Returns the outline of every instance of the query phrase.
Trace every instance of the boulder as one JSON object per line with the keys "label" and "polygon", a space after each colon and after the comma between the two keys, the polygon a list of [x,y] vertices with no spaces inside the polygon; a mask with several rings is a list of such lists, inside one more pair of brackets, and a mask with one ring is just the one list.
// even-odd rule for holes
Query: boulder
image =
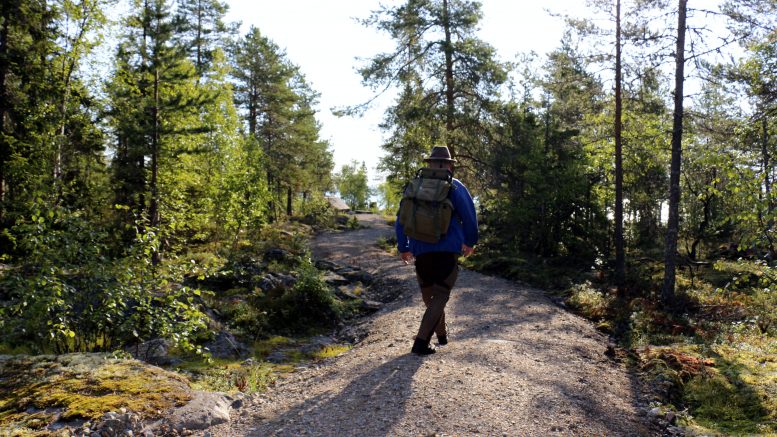
{"label": "boulder", "polygon": [[374,276],[367,272],[357,268],[351,267],[342,267],[334,272],[338,274],[345,278],[352,283],[359,282],[365,285],[371,285],[374,281]]}
{"label": "boulder", "polygon": [[281,262],[292,260],[294,257],[292,253],[284,249],[280,248],[274,248],[266,251],[263,257],[265,261],[270,262],[272,261]]}
{"label": "boulder", "polygon": [[282,286],[282,282],[272,274],[266,274],[259,280],[257,285],[262,291],[266,293],[270,291],[276,290]]}
{"label": "boulder", "polygon": [[322,280],[327,284],[333,286],[347,285],[351,282],[346,278],[336,273],[332,272],[327,272],[322,276]]}
{"label": "boulder", "polygon": [[217,333],[214,339],[204,345],[214,358],[241,358],[250,354],[250,352],[246,346],[240,342],[231,333],[224,331],[222,331]]}
{"label": "boulder", "polygon": [[362,308],[368,310],[372,311],[376,311],[382,308],[383,304],[375,301],[364,299],[361,304]]}
{"label": "boulder", "polygon": [[165,365],[170,364],[171,360],[168,354],[170,343],[167,339],[157,338],[132,346],[126,346],[125,351],[131,354],[136,359],[155,365]]}
{"label": "boulder", "polygon": [[196,391],[192,400],[183,407],[176,409],[172,414],[168,420],[171,428],[178,431],[187,430],[201,430],[230,421],[230,411],[233,401],[222,393]]}
{"label": "boulder", "polygon": [[314,264],[317,269],[322,270],[335,271],[343,267],[334,262],[326,260],[316,260]]}
{"label": "boulder", "polygon": [[330,337],[326,336],[316,336],[311,339],[310,343],[306,344],[300,348],[300,351],[306,354],[311,354],[316,352],[320,350],[325,347],[334,343],[334,339]]}

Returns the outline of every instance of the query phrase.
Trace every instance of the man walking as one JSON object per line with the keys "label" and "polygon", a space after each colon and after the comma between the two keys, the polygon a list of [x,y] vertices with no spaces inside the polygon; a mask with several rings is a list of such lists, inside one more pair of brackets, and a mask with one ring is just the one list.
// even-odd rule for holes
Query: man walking
{"label": "man walking", "polygon": [[[414,258],[417,278],[426,308],[411,351],[416,354],[427,355],[435,353],[435,348],[430,344],[433,333],[437,336],[438,344],[445,345],[448,341],[444,310],[458,275],[458,256],[471,256],[478,239],[477,218],[472,198],[466,187],[458,180],[453,177],[448,196],[453,208],[453,213],[446,233],[435,243],[421,241],[408,237],[398,217],[395,228],[401,260],[407,264]],[[425,159],[429,168],[448,170],[452,175],[454,162],[447,147],[435,145],[429,157]]]}

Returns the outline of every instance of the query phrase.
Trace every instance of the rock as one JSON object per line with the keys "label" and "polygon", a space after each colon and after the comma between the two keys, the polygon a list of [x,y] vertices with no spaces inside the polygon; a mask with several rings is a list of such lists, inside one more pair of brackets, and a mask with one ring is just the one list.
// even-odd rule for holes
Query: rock
{"label": "rock", "polygon": [[288,358],[287,354],[283,351],[276,351],[271,353],[271,354],[267,356],[266,361],[277,364],[282,363],[288,360]]}
{"label": "rock", "polygon": [[[88,430],[92,435],[107,436],[133,436],[137,433],[141,433],[143,429],[143,423],[139,415],[133,413],[123,409],[123,413],[110,412],[106,413]],[[83,435],[87,435],[87,430],[85,430]]]}
{"label": "rock", "polygon": [[665,419],[670,425],[675,425],[677,420],[677,416],[675,412],[671,411],[670,411],[665,414]]}
{"label": "rock", "polygon": [[334,262],[326,260],[316,260],[314,264],[315,267],[320,270],[335,271],[343,267]]}
{"label": "rock", "polygon": [[168,340],[160,338],[154,339],[132,346],[125,347],[125,351],[131,354],[134,358],[156,365],[168,365],[171,361],[168,355],[168,351],[170,344]]}
{"label": "rock", "polygon": [[280,281],[283,286],[289,288],[294,286],[298,280],[297,278],[289,274],[277,273],[274,276]]}
{"label": "rock", "polygon": [[278,278],[271,274],[266,274],[259,280],[257,285],[262,291],[266,293],[277,289],[281,287],[282,283]]}
{"label": "rock", "polygon": [[330,345],[334,343],[334,339],[326,336],[316,336],[311,339],[310,343],[305,345],[300,348],[300,351],[306,354],[310,354],[316,352],[320,350],[324,347]]}
{"label": "rock", "polygon": [[368,300],[366,299],[362,301],[361,305],[364,309],[376,311],[382,308],[383,304],[379,302]]}
{"label": "rock", "polygon": [[661,409],[658,407],[656,407],[649,410],[648,415],[651,417],[660,417],[661,415]]}
{"label": "rock", "polygon": [[214,358],[240,358],[249,355],[250,351],[245,345],[240,342],[230,333],[225,331],[217,332],[215,339],[205,344],[204,346],[211,354]]}
{"label": "rock", "polygon": [[329,285],[334,286],[346,285],[350,283],[350,281],[344,277],[336,273],[331,272],[327,272],[322,276],[322,280]]}
{"label": "rock", "polygon": [[369,273],[359,269],[352,267],[342,267],[334,272],[338,274],[346,279],[352,283],[359,282],[365,285],[371,285],[374,281],[374,276]]}
{"label": "rock", "polygon": [[269,262],[274,261],[281,262],[293,260],[294,257],[292,253],[284,249],[278,248],[274,248],[266,251],[263,256],[264,260]]}
{"label": "rock", "polygon": [[335,295],[343,299],[359,299],[359,296],[356,295],[349,286],[345,285],[341,285],[335,289]]}
{"label": "rock", "polygon": [[202,430],[212,426],[228,422],[230,418],[230,403],[226,396],[222,394],[213,392],[204,392],[196,391],[194,395],[193,399],[185,406],[174,411],[168,420],[170,427],[180,432],[187,430]]}

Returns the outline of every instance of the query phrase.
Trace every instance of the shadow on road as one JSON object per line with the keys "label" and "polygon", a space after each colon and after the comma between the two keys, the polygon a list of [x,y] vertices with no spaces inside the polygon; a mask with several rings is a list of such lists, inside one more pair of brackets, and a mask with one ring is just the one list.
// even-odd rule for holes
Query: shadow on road
{"label": "shadow on road", "polygon": [[303,434],[321,436],[349,436],[364,435],[359,430],[369,422],[372,436],[386,436],[393,435],[392,428],[405,414],[407,401],[412,393],[413,381],[417,371],[422,364],[423,359],[411,354],[405,354],[369,369],[365,373],[351,376],[351,382],[339,392],[321,394],[306,400],[301,404],[267,422],[250,434],[252,436],[298,436]]}

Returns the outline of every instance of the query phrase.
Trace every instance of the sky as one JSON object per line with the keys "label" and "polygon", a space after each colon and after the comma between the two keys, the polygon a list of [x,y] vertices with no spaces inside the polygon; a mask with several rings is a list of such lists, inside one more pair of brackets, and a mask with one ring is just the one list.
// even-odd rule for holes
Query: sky
{"label": "sky", "polygon": [[[375,168],[383,152],[380,146],[384,137],[378,126],[391,99],[387,96],[361,118],[347,117],[338,118],[331,114],[330,108],[349,106],[365,102],[374,95],[370,89],[362,85],[357,68],[366,64],[366,60],[379,53],[391,51],[394,45],[388,37],[357,22],[379,8],[381,1],[375,0],[226,0],[230,7],[227,20],[242,23],[241,35],[253,25],[287,52],[287,59],[297,65],[313,88],[321,94],[317,117],[322,126],[321,137],[330,142],[334,155],[336,171],[353,160],[366,163],[371,185],[376,185],[379,176]],[[584,1],[578,0],[482,0],[483,19],[480,23],[479,37],[494,47],[501,60],[513,60],[517,54],[532,50],[541,55],[553,50],[559,45],[563,32],[563,20],[551,16],[545,9],[574,14],[584,13]],[[403,3],[397,0],[382,0],[384,5],[390,6]]]}

